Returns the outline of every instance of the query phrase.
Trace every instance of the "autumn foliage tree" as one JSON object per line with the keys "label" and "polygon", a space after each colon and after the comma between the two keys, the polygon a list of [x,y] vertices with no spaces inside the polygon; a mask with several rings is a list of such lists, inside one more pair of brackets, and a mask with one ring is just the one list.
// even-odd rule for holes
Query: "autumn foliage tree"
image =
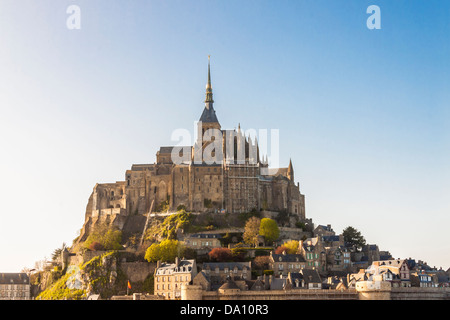
{"label": "autumn foliage tree", "polygon": [[232,253],[230,249],[226,248],[213,248],[208,254],[209,257],[211,261],[219,262],[223,262],[232,261],[233,259]]}
{"label": "autumn foliage tree", "polygon": [[252,217],[247,220],[247,221],[245,225],[243,237],[244,243],[256,246],[258,243],[258,236],[260,231],[260,227],[261,221],[258,217]]}
{"label": "autumn foliage tree", "polygon": [[296,254],[298,250],[299,245],[299,241],[293,240],[286,242],[282,245],[276,248],[275,253],[278,254],[282,254],[284,250],[287,254]]}

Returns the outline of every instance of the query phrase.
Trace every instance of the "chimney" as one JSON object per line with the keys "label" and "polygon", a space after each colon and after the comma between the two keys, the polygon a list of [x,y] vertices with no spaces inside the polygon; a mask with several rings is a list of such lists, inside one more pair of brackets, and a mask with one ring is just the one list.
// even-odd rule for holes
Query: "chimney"
{"label": "chimney", "polygon": [[179,257],[177,257],[175,259],[175,263],[177,269],[179,267],[180,261]]}
{"label": "chimney", "polygon": [[162,261],[158,260],[157,263],[156,267],[157,269],[160,268],[161,262]]}

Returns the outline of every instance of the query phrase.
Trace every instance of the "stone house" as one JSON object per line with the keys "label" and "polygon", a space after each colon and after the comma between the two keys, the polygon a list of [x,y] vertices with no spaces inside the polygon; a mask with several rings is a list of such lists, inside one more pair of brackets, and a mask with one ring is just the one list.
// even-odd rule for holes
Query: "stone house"
{"label": "stone house", "polygon": [[397,259],[395,260],[390,260],[374,261],[370,267],[367,270],[368,273],[372,275],[378,275],[387,277],[386,270],[393,274],[391,282],[392,287],[411,287],[410,274],[410,270],[408,266],[407,260],[403,259]]}
{"label": "stone house", "polygon": [[196,234],[191,234],[184,238],[184,242],[186,246],[193,249],[197,251],[201,251],[205,253],[209,252],[210,250],[214,248],[221,247],[221,243],[220,241],[221,235],[219,234],[203,234],[200,233]]}
{"label": "stone house", "polygon": [[0,300],[30,300],[30,279],[26,273],[0,273]]}
{"label": "stone house", "polygon": [[296,272],[300,272],[301,270],[306,268],[306,262],[302,254],[287,254],[285,251],[281,254],[276,254],[270,251],[269,262],[269,266],[274,272],[274,276],[286,276],[289,272],[293,273]]}
{"label": "stone house", "polygon": [[234,278],[246,279],[251,280],[251,261],[247,262],[208,262],[203,263],[202,272],[206,275],[210,277],[211,283],[215,284],[222,283],[228,279],[229,277]]}
{"label": "stone house", "polygon": [[433,278],[434,275],[422,271],[418,271],[416,272],[412,272],[410,276],[411,284],[411,286],[416,287],[424,287],[422,288],[429,287],[437,287],[438,285],[437,280],[436,282]]}
{"label": "stone house", "polygon": [[317,237],[330,236],[334,236],[335,234],[334,230],[332,229],[330,224],[326,225],[320,225],[315,228],[313,232],[314,236]]}
{"label": "stone house", "polygon": [[380,252],[378,246],[374,244],[368,244],[364,246],[363,246],[361,251],[367,256],[367,260],[369,264],[369,265],[373,263],[373,261],[380,261]]}
{"label": "stone house", "polygon": [[154,295],[164,296],[167,299],[179,299],[181,296],[181,286],[184,284],[190,284],[197,274],[196,260],[181,260],[177,257],[174,263],[165,263],[157,262],[157,267],[154,274]]}
{"label": "stone house", "polygon": [[289,273],[287,277],[286,277],[289,290],[290,289],[322,289],[322,281],[320,276],[317,270],[309,269],[304,269],[297,273]]}
{"label": "stone house", "polygon": [[337,247],[325,247],[326,255],[326,271],[340,271],[349,270],[352,265],[351,256],[351,252],[347,247],[343,246]]}
{"label": "stone house", "polygon": [[298,252],[302,255],[306,262],[306,269],[316,269],[322,272],[326,271],[326,266],[327,260],[325,248],[320,240],[320,237],[316,237],[310,238],[304,241],[300,241],[299,248]]}
{"label": "stone house", "polygon": [[205,291],[210,291],[211,289],[211,277],[204,272],[205,271],[201,271],[194,277],[193,281],[193,285],[199,286]]}

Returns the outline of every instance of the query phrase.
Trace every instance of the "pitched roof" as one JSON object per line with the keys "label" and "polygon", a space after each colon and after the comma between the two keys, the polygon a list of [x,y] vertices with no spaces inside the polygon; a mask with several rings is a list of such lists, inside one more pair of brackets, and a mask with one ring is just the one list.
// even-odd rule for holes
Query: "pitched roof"
{"label": "pitched roof", "polygon": [[163,275],[168,274],[166,275],[177,273],[186,273],[194,271],[193,268],[195,261],[196,260],[180,260],[180,261],[177,268],[176,263],[162,263],[155,273],[158,275]]}
{"label": "pitched roof", "polygon": [[229,279],[220,287],[218,288],[221,290],[237,289],[240,290],[240,289],[233,280]]}
{"label": "pitched roof", "polygon": [[217,123],[219,122],[217,118],[216,113],[214,109],[211,104],[211,106],[209,108],[205,107],[201,116],[199,120],[200,121],[204,123]]}
{"label": "pitched roof", "polygon": [[287,278],[272,278],[272,280],[270,284],[270,290],[283,290],[285,287],[287,283]]}
{"label": "pitched roof", "polygon": [[271,256],[274,262],[305,262],[305,261],[304,257],[300,254],[277,254],[271,253]]}
{"label": "pitched roof", "polygon": [[251,262],[207,262],[203,263],[203,270],[205,270],[209,268],[210,270],[214,270],[219,267],[219,270],[223,270],[226,268],[230,269],[228,270],[232,270],[236,267],[239,270],[243,270],[244,267],[248,269],[250,269],[251,265]]}
{"label": "pitched roof", "polygon": [[306,284],[307,283],[321,283],[321,279],[319,274],[317,270],[304,269],[300,271],[303,275],[303,278]]}
{"label": "pitched roof", "polygon": [[0,273],[0,284],[29,284],[29,278],[27,274],[25,273]]}
{"label": "pitched roof", "polygon": [[327,242],[336,242],[340,241],[340,237],[335,235],[331,236],[322,236],[322,241]]}

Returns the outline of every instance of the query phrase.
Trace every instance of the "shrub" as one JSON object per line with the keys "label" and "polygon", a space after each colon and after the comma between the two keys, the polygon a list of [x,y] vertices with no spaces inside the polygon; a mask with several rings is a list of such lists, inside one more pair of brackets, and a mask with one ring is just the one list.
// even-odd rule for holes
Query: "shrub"
{"label": "shrub", "polygon": [[103,251],[104,249],[104,248],[102,244],[96,241],[92,242],[89,246],[89,250],[94,251]]}

